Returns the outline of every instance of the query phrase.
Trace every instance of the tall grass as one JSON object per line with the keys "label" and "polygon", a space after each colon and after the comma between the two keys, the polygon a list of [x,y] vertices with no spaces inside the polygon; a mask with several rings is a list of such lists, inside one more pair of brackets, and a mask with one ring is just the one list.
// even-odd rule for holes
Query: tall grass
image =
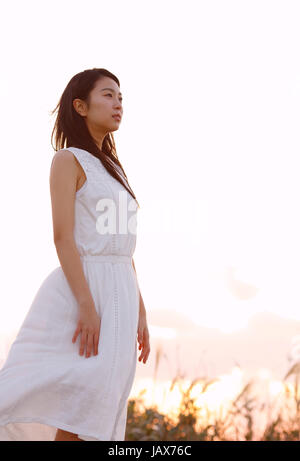
{"label": "tall grass", "polygon": [[[300,364],[296,364],[288,372],[281,383],[281,391],[273,398],[262,402],[255,391],[255,380],[249,380],[228,404],[221,405],[219,409],[214,411],[203,403],[196,405],[195,400],[200,396],[205,402],[205,396],[211,387],[215,385],[219,378],[211,379],[204,377],[194,379],[188,386],[184,386],[184,378],[179,371],[173,379],[168,390],[170,394],[176,386],[180,389],[181,397],[176,416],[159,412],[157,405],[146,406],[143,396],[148,389],[143,389],[138,396],[129,400],[125,440],[132,441],[168,441],[172,440],[189,441],[285,441],[300,441],[300,411],[299,382]],[[158,367],[164,352],[160,349],[156,351],[153,384],[154,388],[156,385]],[[197,395],[192,396],[192,391],[199,388]],[[294,378],[290,384],[285,381]]]}

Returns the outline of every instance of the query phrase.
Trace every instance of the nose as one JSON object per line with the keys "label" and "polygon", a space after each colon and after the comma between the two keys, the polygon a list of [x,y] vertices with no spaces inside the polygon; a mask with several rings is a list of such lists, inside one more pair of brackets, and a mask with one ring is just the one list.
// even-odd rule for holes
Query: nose
{"label": "nose", "polygon": [[114,109],[120,111],[121,113],[122,109],[122,104],[119,102],[118,102],[114,105]]}
{"label": "nose", "polygon": [[122,108],[122,103],[118,100],[120,99],[117,99],[115,104],[114,107],[121,110]]}

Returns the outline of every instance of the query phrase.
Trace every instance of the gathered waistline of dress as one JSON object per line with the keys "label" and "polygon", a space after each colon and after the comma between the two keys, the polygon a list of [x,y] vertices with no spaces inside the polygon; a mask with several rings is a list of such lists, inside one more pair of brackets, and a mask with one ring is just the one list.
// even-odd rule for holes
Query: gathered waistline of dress
{"label": "gathered waistline of dress", "polygon": [[127,255],[106,254],[100,254],[96,255],[80,255],[81,260],[85,261],[98,262],[113,262],[118,263],[120,262],[132,264],[132,257]]}

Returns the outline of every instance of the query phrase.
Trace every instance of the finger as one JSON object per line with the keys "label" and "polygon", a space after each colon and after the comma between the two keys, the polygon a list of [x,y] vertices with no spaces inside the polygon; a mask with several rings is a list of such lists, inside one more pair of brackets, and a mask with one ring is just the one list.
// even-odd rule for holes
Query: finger
{"label": "finger", "polygon": [[146,351],[142,359],[144,364],[145,362],[146,364],[146,362],[148,358],[149,352],[151,351]]}
{"label": "finger", "polygon": [[86,357],[90,357],[93,345],[93,335],[92,333],[88,333],[87,336],[87,344],[86,353]]}
{"label": "finger", "polygon": [[142,329],[141,328],[140,333],[138,337],[138,340],[141,345],[143,345],[145,339],[144,334],[144,329]]}
{"label": "finger", "polygon": [[87,335],[86,331],[82,331],[81,334],[80,350],[79,354],[82,355],[84,354],[84,351],[86,343]]}
{"label": "finger", "polygon": [[145,363],[148,358],[150,351],[150,347],[149,345],[144,347],[142,352],[139,358],[140,362],[142,359],[144,362]]}
{"label": "finger", "polygon": [[94,336],[94,355],[97,355],[98,353],[98,348],[99,336],[100,335],[96,334]]}
{"label": "finger", "polygon": [[145,360],[145,364],[148,359],[148,357],[150,353],[150,349],[149,349],[146,355]]}
{"label": "finger", "polygon": [[79,334],[80,330],[80,329],[81,328],[77,327],[74,333],[72,340],[73,343],[77,341],[76,340]]}
{"label": "finger", "polygon": [[138,334],[138,341],[140,344],[143,340],[143,330],[140,328],[139,327]]}
{"label": "finger", "polygon": [[143,348],[140,355],[139,360],[140,362],[144,356],[145,352],[145,348],[143,346]]}

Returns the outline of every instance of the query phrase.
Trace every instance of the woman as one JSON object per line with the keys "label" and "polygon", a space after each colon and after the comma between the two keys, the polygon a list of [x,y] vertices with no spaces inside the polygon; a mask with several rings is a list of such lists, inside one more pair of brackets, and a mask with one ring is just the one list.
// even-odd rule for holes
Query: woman
{"label": "woman", "polygon": [[139,359],[146,363],[150,350],[146,312],[139,288],[132,256],[136,245],[136,214],[138,203],[128,183],[126,175],[116,153],[112,132],[118,129],[123,112],[119,79],[107,70],[95,68],[78,73],[70,80],[53,112],[58,111],[51,139],[55,133],[55,153],[51,164],[50,179],[54,242],[61,265],[49,274],[38,291],[0,372],[0,440],[72,440],[77,441],[124,440],[126,425],[128,399],[135,375],[137,354],[136,343],[137,339],[141,353]]}

